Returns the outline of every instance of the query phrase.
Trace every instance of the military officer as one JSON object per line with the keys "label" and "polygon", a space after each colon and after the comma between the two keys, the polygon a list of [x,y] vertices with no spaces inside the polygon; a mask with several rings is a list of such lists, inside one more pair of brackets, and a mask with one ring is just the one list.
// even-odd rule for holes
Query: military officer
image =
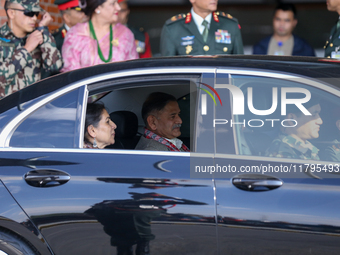
{"label": "military officer", "polygon": [[[39,13],[43,11],[39,5],[39,0],[7,0],[4,7],[9,21],[0,28],[0,98],[1,98],[32,84],[41,79],[41,73],[43,70],[52,74],[58,72],[62,66],[62,60],[54,39],[47,27],[52,20],[51,15],[46,12],[42,14],[42,19],[38,21]],[[38,22],[38,27],[35,26]]]}
{"label": "military officer", "polygon": [[80,1],[78,0],[55,0],[54,4],[58,5],[58,10],[59,8],[64,23],[61,27],[53,31],[53,35],[56,41],[58,50],[61,52],[61,50],[67,31],[73,26],[80,22],[84,22],[86,21],[86,17],[82,9],[85,6],[82,6]]}
{"label": "military officer", "polygon": [[[319,154],[318,156],[319,149],[312,144],[309,140],[315,139],[319,137],[320,126],[324,123],[320,115],[321,109],[320,100],[313,96],[304,106],[311,115],[306,115],[303,113],[296,107],[292,105],[287,106],[287,115],[286,115],[289,125],[282,128],[281,133],[278,138],[273,141],[266,152],[266,156],[275,157],[286,158],[309,159],[319,160]],[[295,95],[291,93],[293,97]]]}
{"label": "military officer", "polygon": [[216,12],[218,0],[190,0],[192,7],[191,12],[177,15],[166,21],[165,25],[163,27],[161,37],[161,53],[163,56],[186,55],[204,55],[227,54],[243,54],[243,46],[239,22],[229,14],[222,12]]}
{"label": "military officer", "polygon": [[118,15],[118,22],[126,26],[131,30],[134,35],[135,39],[136,49],[139,55],[139,58],[148,58],[152,57],[151,47],[150,45],[149,36],[147,32],[145,32],[143,28],[139,28],[139,29],[132,27],[127,24],[130,11],[127,1],[129,0],[118,0],[118,2],[121,8]]}
{"label": "military officer", "polygon": [[[340,59],[340,16],[337,23],[331,30],[330,36],[324,47],[325,49],[325,57],[330,58],[335,58]],[[338,13],[340,15],[340,0],[327,0],[327,8],[329,11],[333,11]]]}

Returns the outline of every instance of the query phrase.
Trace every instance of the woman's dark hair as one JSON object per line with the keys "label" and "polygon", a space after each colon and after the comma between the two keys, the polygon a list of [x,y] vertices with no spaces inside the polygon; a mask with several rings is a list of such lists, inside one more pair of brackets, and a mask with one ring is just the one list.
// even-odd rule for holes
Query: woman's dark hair
{"label": "woman's dark hair", "polygon": [[84,137],[85,141],[90,142],[87,140],[88,132],[87,130],[88,126],[92,125],[95,127],[97,127],[99,122],[100,122],[103,111],[105,108],[104,104],[100,103],[90,103],[88,104],[87,105],[86,115],[85,124]]}
{"label": "woman's dark hair", "polygon": [[86,2],[86,6],[84,10],[85,15],[89,17],[91,19],[96,8],[101,5],[108,0],[87,0]]}

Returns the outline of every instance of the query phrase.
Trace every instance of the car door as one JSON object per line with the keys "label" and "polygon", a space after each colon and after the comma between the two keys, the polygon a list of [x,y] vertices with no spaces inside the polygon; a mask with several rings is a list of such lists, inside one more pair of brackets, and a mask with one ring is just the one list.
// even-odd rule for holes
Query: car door
{"label": "car door", "polygon": [[[113,254],[123,247],[130,246],[144,242],[150,242],[151,253],[158,254],[216,254],[217,248],[214,192],[212,179],[190,179],[190,155],[199,153],[199,147],[196,141],[192,142],[194,149],[192,153],[147,151],[104,149],[88,149],[78,148],[82,145],[85,108],[88,92],[91,99],[96,98],[102,91],[109,91],[110,96],[115,94],[114,84],[122,92],[126,88],[137,88],[139,92],[143,92],[143,85],[148,92],[154,87],[146,86],[146,80],[151,79],[153,84],[171,83],[165,76],[161,78],[159,70],[154,72],[156,77],[143,75],[143,83],[138,83],[131,73],[120,74],[121,80],[106,81],[101,79],[100,83],[80,87],[51,98],[27,113],[22,120],[15,120],[17,124],[10,123],[5,131],[9,133],[6,139],[8,148],[1,149],[1,158],[8,159],[1,169],[1,179],[16,200],[39,230],[54,254]],[[164,86],[155,87],[171,93],[172,86]],[[192,78],[181,75],[181,79],[190,84]],[[120,111],[120,106],[116,103],[115,109]],[[196,79],[200,80],[200,74],[195,74]],[[13,131],[6,131],[12,125]]]}
{"label": "car door", "polygon": [[[332,142],[340,133],[334,129],[336,120],[333,116],[339,106],[339,92],[325,82],[285,74],[242,70],[238,72],[230,70],[218,70],[215,87],[222,99],[224,105],[231,105],[232,113],[228,107],[216,106],[217,119],[215,128],[217,148],[214,162],[217,203],[219,247],[221,254],[335,254],[339,253],[340,209],[340,196],[339,161],[331,161],[323,156],[326,146],[339,146]],[[280,132],[286,131],[285,127],[290,120],[281,110],[286,106],[280,102],[288,95],[282,92],[296,87],[301,97],[292,101],[293,105],[300,99],[306,97],[309,91],[313,100],[317,98],[321,107],[320,116],[323,122],[316,138],[308,140],[319,150],[318,154],[321,159],[275,157],[268,149]],[[243,112],[239,99],[244,107]]]}

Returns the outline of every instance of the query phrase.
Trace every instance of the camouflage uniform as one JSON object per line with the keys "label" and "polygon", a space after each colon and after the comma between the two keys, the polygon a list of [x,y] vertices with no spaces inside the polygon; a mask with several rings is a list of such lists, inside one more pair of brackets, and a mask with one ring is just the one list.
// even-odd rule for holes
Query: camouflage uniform
{"label": "camouflage uniform", "polygon": [[319,154],[321,159],[327,161],[331,161],[340,162],[340,142],[336,139],[330,143],[332,144],[328,146],[323,150],[321,150]]}
{"label": "camouflage uniform", "polygon": [[[0,29],[0,98],[19,90],[41,79],[41,71],[43,70],[47,72],[54,73],[58,72],[62,66],[62,59],[60,54],[56,47],[55,40],[46,27],[42,27],[43,43],[40,45],[30,53],[24,48],[28,34],[23,38],[17,38],[6,23]],[[16,2],[22,5],[26,9],[34,11],[41,11],[39,5],[39,1],[31,0],[24,0],[20,3],[15,0],[10,0],[10,2]]]}
{"label": "camouflage uniform", "polygon": [[288,136],[282,135],[280,135],[278,139],[275,139],[267,150],[266,152],[266,156],[274,157],[287,158],[304,159],[308,159],[319,160],[318,151],[320,150],[318,149],[308,141],[304,144],[299,140],[289,135]]}

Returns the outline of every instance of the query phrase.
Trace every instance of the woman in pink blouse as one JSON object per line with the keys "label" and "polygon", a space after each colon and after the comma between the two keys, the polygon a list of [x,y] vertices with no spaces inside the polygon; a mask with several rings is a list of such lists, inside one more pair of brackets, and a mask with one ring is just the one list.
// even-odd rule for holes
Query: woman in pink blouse
{"label": "woman in pink blouse", "polygon": [[85,14],[89,17],[89,21],[84,23],[79,23],[71,28],[66,35],[62,48],[62,54],[64,61],[64,65],[62,72],[104,63],[127,60],[139,58],[136,49],[135,42],[133,34],[128,28],[118,22],[118,14],[120,7],[117,0],[87,0],[87,5],[85,9]]}

